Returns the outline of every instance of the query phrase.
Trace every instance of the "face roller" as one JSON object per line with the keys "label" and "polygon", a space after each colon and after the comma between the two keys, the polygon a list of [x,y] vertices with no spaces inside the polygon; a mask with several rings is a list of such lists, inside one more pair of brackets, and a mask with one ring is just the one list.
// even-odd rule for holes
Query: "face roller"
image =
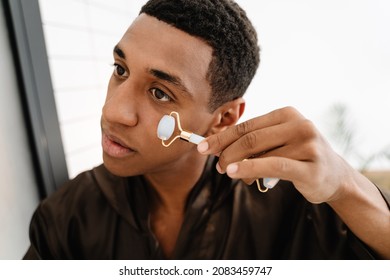
{"label": "face roller", "polygon": [[[164,115],[160,121],[158,125],[157,133],[158,137],[162,140],[162,144],[164,147],[168,147],[177,139],[181,139],[193,143],[197,145],[205,138],[194,133],[183,130],[181,126],[179,113],[175,112],[171,112],[170,115]],[[168,144],[163,141],[169,140],[172,136],[175,130],[175,125],[176,121],[173,115],[177,118],[178,127],[180,134],[174,137]]]}
{"label": "face roller", "polygon": [[[180,115],[176,112],[171,112],[170,115],[164,115],[159,122],[157,130],[157,134],[158,138],[162,140],[162,144],[164,147],[168,147],[177,139],[181,139],[193,143],[197,145],[205,138],[192,132],[189,132],[182,129],[180,121]],[[257,187],[260,192],[267,192],[269,189],[274,187],[280,180],[276,178],[263,178],[263,184],[266,188],[262,188],[258,179],[256,179]],[[176,122],[175,118],[176,116],[178,129],[180,132],[180,134],[175,136],[170,142],[166,143],[165,141],[169,140],[175,132]]]}

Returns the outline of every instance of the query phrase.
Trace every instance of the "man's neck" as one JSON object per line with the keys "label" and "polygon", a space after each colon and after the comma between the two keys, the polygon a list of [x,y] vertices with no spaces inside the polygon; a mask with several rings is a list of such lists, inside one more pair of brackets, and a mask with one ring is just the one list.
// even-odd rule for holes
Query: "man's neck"
{"label": "man's neck", "polygon": [[177,170],[173,170],[170,172],[148,175],[144,175],[150,185],[151,189],[149,193],[153,205],[153,209],[165,210],[170,211],[183,211],[189,194],[201,176],[203,172],[207,159],[208,158],[200,155],[196,155],[186,160],[188,161],[184,164],[178,164]]}
{"label": "man's neck", "polygon": [[187,161],[186,165],[181,165],[180,170],[173,170],[169,174],[165,173],[158,176],[145,176],[151,187],[149,192],[151,204],[150,207],[150,223],[151,229],[157,239],[166,258],[172,258],[174,250],[184,218],[185,211],[185,207],[189,194],[203,173],[207,158],[202,156],[197,155]]}

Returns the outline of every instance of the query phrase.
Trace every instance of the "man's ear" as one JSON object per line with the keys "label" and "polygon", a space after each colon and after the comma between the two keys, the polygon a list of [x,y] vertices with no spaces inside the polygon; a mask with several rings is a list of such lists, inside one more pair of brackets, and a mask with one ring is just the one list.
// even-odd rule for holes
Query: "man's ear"
{"label": "man's ear", "polygon": [[231,126],[235,125],[243,114],[245,109],[245,100],[241,97],[226,103],[217,108],[214,113],[215,115],[214,122],[211,128],[208,136],[222,131],[226,129]]}

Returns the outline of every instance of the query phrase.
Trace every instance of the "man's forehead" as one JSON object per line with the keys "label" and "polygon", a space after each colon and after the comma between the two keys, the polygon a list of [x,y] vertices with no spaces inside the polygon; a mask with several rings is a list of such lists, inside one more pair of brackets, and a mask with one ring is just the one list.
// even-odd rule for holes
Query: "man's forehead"
{"label": "man's forehead", "polygon": [[198,89],[203,91],[210,92],[210,86],[207,77],[208,70],[212,56],[212,48],[202,40],[172,26],[151,16],[145,14],[141,14],[128,29],[114,50],[115,55],[123,59],[142,61],[145,64],[142,71],[146,71],[156,77],[171,82],[177,86],[180,86],[184,92],[194,95]]}

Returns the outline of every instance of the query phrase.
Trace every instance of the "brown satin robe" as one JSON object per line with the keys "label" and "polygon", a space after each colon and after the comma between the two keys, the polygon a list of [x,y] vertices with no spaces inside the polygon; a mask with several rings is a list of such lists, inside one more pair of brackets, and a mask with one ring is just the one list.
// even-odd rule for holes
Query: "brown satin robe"
{"label": "brown satin robe", "polygon": [[[248,186],[241,182],[215,172],[215,159],[211,157],[208,161],[202,176],[194,187],[188,198],[185,217],[173,255],[173,259],[372,259],[376,256],[352,233],[327,204],[314,205],[308,202],[298,193],[290,182],[282,181],[274,188],[265,193],[260,193],[255,186]],[[124,178],[113,175],[102,165],[80,175],[68,182],[55,193],[44,200],[38,207],[32,218],[30,232],[31,244],[23,259],[164,259],[158,243],[149,227],[148,196],[147,185],[142,176]]]}

